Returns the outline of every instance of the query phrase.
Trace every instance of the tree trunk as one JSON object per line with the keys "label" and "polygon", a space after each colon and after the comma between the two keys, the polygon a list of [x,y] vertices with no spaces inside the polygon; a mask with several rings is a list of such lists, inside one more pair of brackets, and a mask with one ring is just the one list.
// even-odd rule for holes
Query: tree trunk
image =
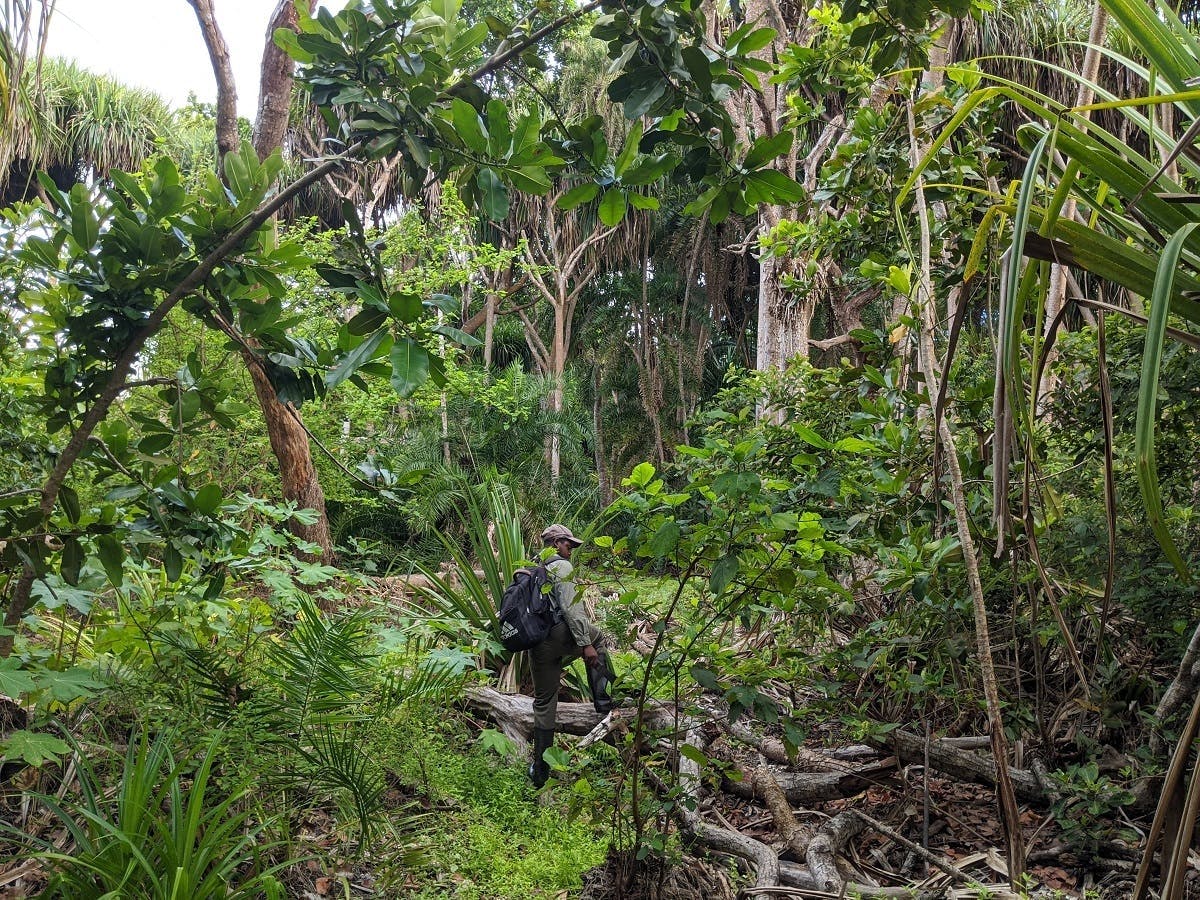
{"label": "tree trunk", "polygon": [[499,296],[489,292],[486,297],[485,306],[483,360],[484,370],[492,369],[494,341],[494,334]]}
{"label": "tree trunk", "polygon": [[217,84],[216,133],[219,173],[222,169],[221,162],[227,153],[234,151],[238,148],[237,94],[228,47],[216,21],[212,0],[188,0],[195,12],[206,44]]}
{"label": "tree trunk", "polygon": [[[259,92],[259,104],[254,129],[253,141],[256,152],[261,160],[283,144],[290,116],[294,79],[294,60],[275,43],[274,32],[279,28],[297,29],[297,13],[294,0],[279,0],[267,29],[261,68]],[[308,3],[309,12],[315,7],[315,0],[301,0]]]}
{"label": "tree trunk", "polygon": [[593,420],[594,438],[593,442],[594,460],[598,481],[598,489],[602,505],[607,506],[613,502],[613,493],[605,447],[603,439],[603,422],[600,393],[599,367],[593,366]]}
{"label": "tree trunk", "polygon": [[[809,331],[814,310],[808,298],[790,298],[783,286],[784,266],[781,258],[765,255],[759,258],[758,341],[755,367],[761,370],[782,370],[797,356],[807,358],[809,353]],[[750,110],[744,126],[754,131],[746,139],[775,135],[779,131],[780,119],[785,111],[785,93],[782,87],[768,82],[762,85],[762,91],[744,98]],[[778,31],[773,42],[753,55],[772,63],[792,38],[792,24],[783,20],[781,11],[774,0],[748,0],[746,11],[747,21],[762,21]],[[765,234],[775,228],[784,217],[784,208],[776,206],[763,206],[759,212],[759,234]],[[794,179],[797,165],[796,148],[794,146],[787,158],[773,165]]]}
{"label": "tree trunk", "polygon": [[259,360],[249,351],[242,351],[243,358],[251,376],[264,417],[271,447],[278,463],[282,494],[285,500],[295,502],[299,508],[317,510],[321,515],[313,525],[306,525],[295,519],[289,520],[288,527],[298,538],[319,545],[323,560],[328,561],[333,557],[333,545],[325,512],[324,494],[312,461],[308,434],[301,423],[297,412],[289,406],[281,403]]}
{"label": "tree trunk", "polygon": [[[309,440],[298,411],[281,403],[262,366],[251,352],[243,352],[263,415],[270,443],[277,460],[283,497],[317,513],[319,519],[312,525],[303,525],[293,519],[289,524],[291,531],[302,539],[319,545],[326,560],[332,559],[333,546],[322,489],[312,460]],[[273,14],[264,51],[261,74],[259,118],[255,126],[254,148],[259,158],[263,159],[281,146],[288,122],[293,84],[293,66],[290,59],[274,43],[273,34],[276,27],[296,27],[295,0],[280,0]],[[212,0],[189,0],[196,12],[211,59],[218,88],[217,115],[218,150],[222,155],[237,148],[236,89],[227,47],[214,14]],[[315,5],[315,0],[300,0],[308,3],[310,11]]]}
{"label": "tree trunk", "polygon": [[555,420],[552,424],[549,435],[548,458],[552,485],[556,485],[561,473],[561,437],[558,420],[564,408],[564,389],[563,380],[565,376],[566,352],[565,317],[557,308],[555,312],[554,335],[551,350],[551,371],[552,385],[548,397],[550,410]]}

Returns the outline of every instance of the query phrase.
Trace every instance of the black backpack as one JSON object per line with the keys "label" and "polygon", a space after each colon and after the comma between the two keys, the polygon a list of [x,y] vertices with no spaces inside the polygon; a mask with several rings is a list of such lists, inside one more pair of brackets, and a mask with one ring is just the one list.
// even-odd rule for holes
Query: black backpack
{"label": "black backpack", "polygon": [[543,641],[555,623],[557,607],[551,590],[546,590],[550,577],[545,564],[532,568],[516,570],[512,583],[505,589],[498,614],[500,641],[507,650],[515,652],[527,650]]}

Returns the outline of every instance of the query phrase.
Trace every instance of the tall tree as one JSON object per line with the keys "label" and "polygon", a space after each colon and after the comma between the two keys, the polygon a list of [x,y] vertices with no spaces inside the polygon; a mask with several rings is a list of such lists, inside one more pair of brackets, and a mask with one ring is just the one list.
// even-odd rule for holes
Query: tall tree
{"label": "tall tree", "polygon": [[[299,412],[291,403],[281,402],[257,346],[251,340],[240,340],[242,358],[249,372],[265,422],[272,450],[278,462],[283,498],[319,513],[312,525],[293,518],[288,526],[296,535],[319,546],[327,559],[334,552],[324,495],[312,457],[310,439]],[[281,147],[292,106],[294,62],[273,40],[277,28],[297,29],[296,0],[279,0],[269,22],[261,69],[258,113],[254,127],[254,149],[260,161]],[[209,52],[218,90],[217,113],[217,144],[221,156],[237,148],[236,88],[228,49],[218,24],[212,0],[189,0],[195,12]],[[310,13],[317,0],[302,0]]]}
{"label": "tall tree", "polygon": [[[760,370],[783,369],[795,356],[807,357],[813,309],[811,301],[794,302],[785,288],[786,277],[790,274],[786,258],[763,252],[759,259],[759,293],[756,367]],[[797,173],[797,152],[787,134],[785,122],[787,87],[764,78],[763,83],[738,95],[737,106],[745,143],[751,147],[755,141],[770,141],[782,137],[788,149],[771,166],[794,180]],[[773,67],[786,47],[800,38],[799,31],[807,20],[807,4],[772,0],[750,0],[745,8],[748,21],[773,31],[771,39],[752,55]],[[764,202],[758,209],[759,234],[763,236],[779,225],[787,212],[784,206]]]}
{"label": "tall tree", "polygon": [[[552,381],[546,405],[553,416],[563,413],[563,386],[576,308],[584,291],[600,270],[604,255],[604,245],[614,231],[587,209],[562,210],[556,205],[562,190],[546,199],[531,197],[521,207],[517,226],[524,242],[528,276],[535,289],[551,308],[551,324],[548,338],[541,334],[532,316],[522,308],[519,312],[538,370]],[[555,429],[547,437],[547,457],[552,480],[557,480],[561,470],[561,437]]]}

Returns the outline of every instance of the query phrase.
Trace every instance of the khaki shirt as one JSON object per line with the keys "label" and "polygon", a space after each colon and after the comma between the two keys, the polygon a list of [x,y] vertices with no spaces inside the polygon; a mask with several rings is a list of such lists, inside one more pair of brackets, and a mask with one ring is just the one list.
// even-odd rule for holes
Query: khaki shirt
{"label": "khaki shirt", "polygon": [[577,596],[575,585],[572,579],[573,565],[566,559],[556,554],[547,561],[546,566],[551,579],[555,599],[578,647],[583,647],[591,644],[590,622],[581,595]]}

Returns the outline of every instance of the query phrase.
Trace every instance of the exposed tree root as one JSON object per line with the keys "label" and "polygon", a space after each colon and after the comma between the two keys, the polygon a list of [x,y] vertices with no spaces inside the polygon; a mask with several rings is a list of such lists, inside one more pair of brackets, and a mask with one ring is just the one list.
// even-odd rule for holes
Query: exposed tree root
{"label": "exposed tree root", "polygon": [[767,765],[754,770],[753,785],[755,793],[762,797],[771,813],[775,829],[786,845],[799,860],[804,858],[814,833],[813,829],[798,822],[792,808],[779,784],[773,771]]}
{"label": "exposed tree root", "polygon": [[[924,738],[898,729],[874,745],[878,749],[895,751],[896,757],[851,767],[849,760],[862,758],[867,748],[851,748],[841,753],[809,751],[788,761],[782,742],[760,737],[746,727],[733,727],[713,710],[713,719],[728,737],[754,748],[768,763],[820,765],[822,772],[787,771],[765,763],[743,770],[741,779],[723,779],[722,791],[764,803],[789,856],[804,860],[804,865],[779,859],[778,850],[761,840],[738,830],[723,819],[721,825],[711,823],[699,812],[703,782],[698,762],[677,752],[682,741],[703,750],[710,756],[737,765],[728,740],[705,741],[702,727],[709,723],[699,718],[680,718],[672,705],[647,705],[644,722],[648,729],[669,731],[674,737],[656,739],[678,766],[679,789],[693,802],[674,802],[671,811],[686,839],[714,853],[745,861],[754,872],[754,885],[743,893],[748,896],[843,896],[849,893],[875,898],[942,897],[950,889],[914,894],[912,888],[878,887],[845,863],[845,848],[854,837],[870,828],[949,875],[945,884],[968,882],[971,878],[946,858],[919,845],[892,828],[856,810],[843,811],[814,831],[798,821],[793,808],[852,797],[885,780],[898,764],[924,764],[927,755]],[[532,697],[504,693],[480,685],[467,690],[466,706],[488,716],[510,737],[523,746],[533,726]],[[958,741],[934,741],[929,745],[929,767],[963,780],[991,785],[996,774],[991,758],[954,744],[981,745],[979,737]],[[638,711],[621,708],[601,717],[589,703],[558,703],[558,730],[594,743],[614,732],[625,731]],[[1014,769],[1010,771],[1017,794],[1026,800],[1044,803],[1051,799],[1044,784],[1030,771]],[[662,794],[669,788],[654,771],[646,769],[645,781]]]}

